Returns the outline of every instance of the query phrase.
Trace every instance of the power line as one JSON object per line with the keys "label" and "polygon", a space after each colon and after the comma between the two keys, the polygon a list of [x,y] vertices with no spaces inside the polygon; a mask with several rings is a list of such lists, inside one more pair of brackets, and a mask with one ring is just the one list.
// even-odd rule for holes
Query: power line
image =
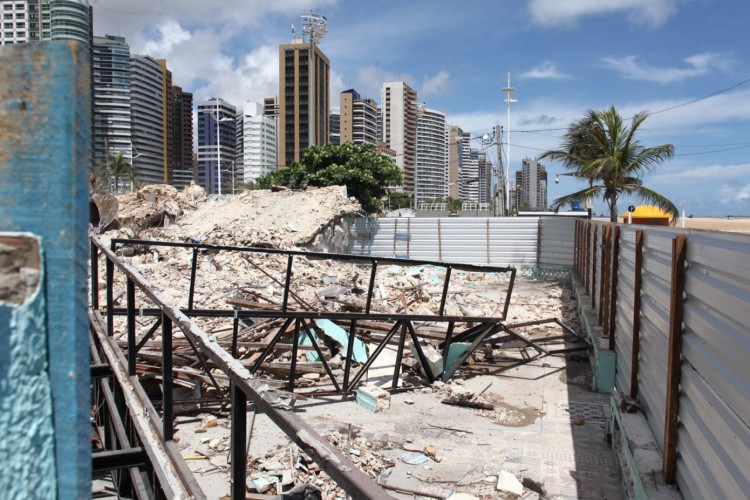
{"label": "power line", "polygon": [[649,112],[649,116],[661,113],[692,104],[729,91],[750,82],[750,78],[747,79],[729,87],[696,99],[683,103],[679,104],[650,113]]}

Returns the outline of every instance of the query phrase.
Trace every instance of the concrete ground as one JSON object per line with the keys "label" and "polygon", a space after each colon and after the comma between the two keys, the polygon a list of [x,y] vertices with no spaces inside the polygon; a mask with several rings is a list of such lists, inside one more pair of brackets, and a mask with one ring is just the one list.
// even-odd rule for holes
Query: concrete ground
{"label": "concrete ground", "polygon": [[[464,492],[479,498],[518,498],[497,489],[498,478],[508,472],[526,485],[522,498],[538,498],[533,490],[544,491],[544,498],[621,499],[620,485],[612,451],[606,441],[606,431],[609,414],[607,395],[589,392],[590,372],[588,360],[579,354],[540,357],[526,364],[493,363],[473,365],[448,385],[479,392],[486,388],[481,400],[494,404],[495,410],[477,410],[440,403],[450,391],[449,387],[420,389],[391,395],[391,408],[374,414],[351,400],[342,401],[340,397],[314,398],[297,402],[298,413],[323,436],[334,434],[347,436],[351,425],[352,440],[368,451],[353,459],[369,464],[386,460],[394,464],[390,472],[381,473],[381,482],[392,487],[425,493],[433,497],[448,498],[452,493]],[[229,434],[227,419],[219,418],[218,425],[196,434],[194,418],[184,416],[179,419],[180,446],[209,498],[220,498],[229,491],[228,475],[225,470],[226,452],[212,449],[211,442],[220,450]],[[254,422],[249,461],[258,460],[260,465],[285,454],[293,443],[264,416],[259,415]],[[413,466],[403,461],[408,452],[423,450],[429,445],[436,451],[436,458]],[[395,498],[425,498],[390,490]],[[202,454],[209,455],[211,459],[201,459]],[[484,370],[489,374],[473,375]]]}

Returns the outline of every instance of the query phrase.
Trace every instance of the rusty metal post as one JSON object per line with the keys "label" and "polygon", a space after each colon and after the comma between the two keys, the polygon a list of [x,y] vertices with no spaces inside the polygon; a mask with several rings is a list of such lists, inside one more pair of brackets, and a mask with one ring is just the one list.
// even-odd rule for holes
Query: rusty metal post
{"label": "rusty metal post", "polygon": [[612,238],[612,251],[611,286],[609,300],[609,312],[608,316],[609,326],[609,349],[615,351],[615,345],[616,315],[617,308],[618,292],[619,253],[620,241],[620,225],[614,227]]}
{"label": "rusty metal post", "polygon": [[631,370],[630,397],[634,399],[638,397],[639,352],[640,342],[640,322],[642,275],[643,251],[643,240],[644,234],[642,230],[637,230],[635,241],[635,261],[633,307],[633,324],[631,358]]}

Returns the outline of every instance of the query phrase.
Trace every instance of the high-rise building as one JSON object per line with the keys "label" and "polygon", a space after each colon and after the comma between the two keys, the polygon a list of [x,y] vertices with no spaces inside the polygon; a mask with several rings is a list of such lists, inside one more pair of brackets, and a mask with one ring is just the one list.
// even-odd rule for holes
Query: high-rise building
{"label": "high-rise building", "polygon": [[243,152],[244,178],[245,182],[250,182],[277,169],[276,150],[276,121],[273,116],[266,115],[264,111],[264,104],[250,101],[244,103],[243,114]]}
{"label": "high-rise building", "polygon": [[164,142],[163,147],[163,178],[165,183],[173,184],[174,180],[174,151],[173,147],[174,139],[174,125],[173,116],[174,110],[173,103],[174,99],[172,94],[173,88],[171,71],[168,70],[166,60],[160,59],[156,61],[160,65],[162,73],[162,107],[163,111],[162,116],[162,126]]}
{"label": "high-rise building", "polygon": [[485,151],[478,151],[478,201],[482,204],[489,204],[492,198],[491,188],[492,184],[492,175],[493,169],[491,164]]}
{"label": "high-rise building", "polygon": [[136,179],[144,184],[163,183],[169,183],[168,172],[165,172],[165,138],[163,68],[158,62],[149,56],[139,55],[131,55],[130,62],[131,88],[130,98],[131,108],[131,135],[133,151],[133,163]]}
{"label": "high-rise building", "polygon": [[316,43],[295,38],[292,44],[281,45],[279,50],[279,122],[277,138],[279,144],[278,161],[281,167],[288,166],[299,160],[304,150],[311,145],[324,145],[328,143],[330,129],[329,118],[330,104],[329,100],[330,88],[330,64],[328,59]]}
{"label": "high-rise building", "polygon": [[333,111],[330,113],[329,122],[330,129],[329,134],[329,143],[336,145],[341,145],[341,116],[339,112]]}
{"label": "high-rise building", "polygon": [[172,100],[173,140],[171,144],[174,162],[173,171],[173,184],[177,189],[182,189],[192,181],[198,182],[197,172],[193,159],[193,93],[184,92],[179,86],[173,86],[171,92]]}
{"label": "high-rise building", "polygon": [[378,114],[377,103],[372,99],[363,97],[353,89],[349,89],[340,93],[341,144],[347,142],[376,144],[378,139],[377,131],[378,129]]}
{"label": "high-rise building", "polygon": [[236,107],[219,98],[212,98],[198,103],[198,153],[199,183],[204,186],[208,193],[224,194],[231,191],[233,169],[236,156]]}
{"label": "high-rise building", "polygon": [[461,169],[464,161],[463,154],[463,144],[464,132],[459,126],[449,126],[449,164],[448,187],[448,197],[455,199],[459,199],[459,181]]}
{"label": "high-rise building", "polygon": [[31,42],[62,40],[76,40],[91,48],[93,44],[93,19],[91,6],[87,0],[0,0],[0,4],[2,11],[2,28],[0,32],[0,45]]}
{"label": "high-rise building", "polygon": [[449,171],[448,131],[445,116],[442,112],[426,108],[419,116],[417,120],[416,150],[416,175],[415,182],[416,198],[418,203],[425,200],[443,199],[448,195]]}
{"label": "high-rise building", "polygon": [[390,82],[383,84],[381,91],[382,121],[383,125],[382,140],[392,149],[396,151],[396,162],[404,174],[404,191],[413,193],[414,189],[416,162],[416,140],[417,118],[419,111],[416,92],[404,82]]}
{"label": "high-rise building", "polygon": [[120,153],[131,163],[133,157],[131,139],[131,99],[130,50],[125,38],[108,35],[104,37],[94,37],[93,48],[93,103],[94,125],[92,130],[94,146],[93,159],[95,164],[99,165],[113,155]]}
{"label": "high-rise building", "polygon": [[547,207],[547,175],[545,167],[541,165],[535,160],[530,160],[527,158],[522,161],[522,170],[516,172],[516,179],[517,201],[519,210],[545,210]]}

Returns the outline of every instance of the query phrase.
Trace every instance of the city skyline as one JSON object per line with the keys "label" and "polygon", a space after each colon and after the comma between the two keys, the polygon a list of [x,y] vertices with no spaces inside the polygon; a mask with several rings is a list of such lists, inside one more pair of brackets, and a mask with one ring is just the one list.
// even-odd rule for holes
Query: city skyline
{"label": "city skyline", "polygon": [[[685,199],[688,214],[750,214],[750,163],[746,159],[750,109],[739,104],[750,98],[750,86],[746,83],[704,99],[747,80],[746,51],[742,21],[750,8],[740,4],[718,10],[712,1],[634,0],[594,3],[534,0],[520,5],[477,1],[465,6],[446,2],[414,1],[405,6],[392,1],[346,3],[334,0],[265,3],[256,1],[216,3],[162,1],[157,4],[135,1],[124,7],[110,0],[92,1],[95,33],[126,35],[133,51],[167,59],[176,80],[199,100],[218,93],[234,104],[273,96],[278,88],[278,46],[291,40],[291,22],[299,32],[299,12],[308,8],[328,17],[329,31],[321,46],[331,61],[331,103],[347,87],[375,97],[382,82],[403,80],[418,92],[419,100],[446,114],[448,124],[459,126],[474,137],[491,132],[495,124],[506,125],[504,96],[500,91],[510,71],[517,101],[511,108],[511,171],[518,171],[522,159],[557,146],[566,126],[589,108],[602,109],[614,103],[625,117],[643,109],[658,113],[647,120],[642,139],[647,144],[675,143],[677,155],[645,181],[680,206]],[[559,186],[550,182],[549,200],[580,188],[581,184],[563,175]],[[545,162],[551,179],[564,171],[557,164]],[[605,211],[599,201],[594,211]]]}

